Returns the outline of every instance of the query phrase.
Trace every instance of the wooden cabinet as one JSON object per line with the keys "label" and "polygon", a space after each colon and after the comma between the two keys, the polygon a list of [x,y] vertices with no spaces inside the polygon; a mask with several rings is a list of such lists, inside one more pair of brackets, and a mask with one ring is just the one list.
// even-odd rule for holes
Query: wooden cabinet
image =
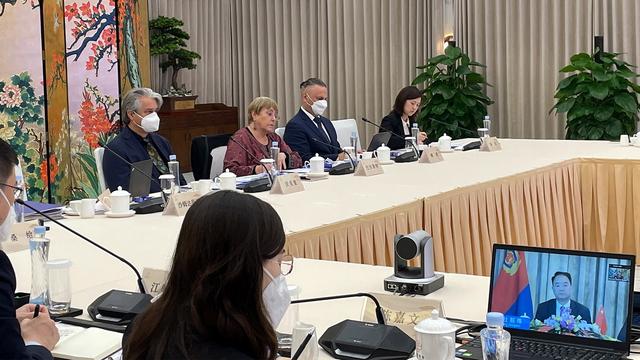
{"label": "wooden cabinet", "polygon": [[223,104],[217,103],[203,104],[196,105],[195,109],[170,112],[158,112],[161,120],[158,133],[168,139],[176,155],[183,173],[191,171],[191,139],[201,135],[211,135],[233,133],[238,130],[239,115],[237,107],[229,107]]}

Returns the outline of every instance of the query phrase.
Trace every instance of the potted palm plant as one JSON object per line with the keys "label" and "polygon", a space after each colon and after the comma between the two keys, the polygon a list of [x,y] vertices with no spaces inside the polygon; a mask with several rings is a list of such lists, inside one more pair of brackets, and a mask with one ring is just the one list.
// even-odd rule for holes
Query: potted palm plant
{"label": "potted palm plant", "polygon": [[483,93],[483,85],[488,85],[481,74],[473,70],[477,67],[486,67],[478,62],[471,60],[460,48],[453,46],[448,46],[443,54],[428,59],[426,64],[417,68],[424,70],[413,80],[412,85],[424,84],[423,96],[421,108],[418,118],[418,122],[431,138],[437,139],[445,133],[454,138],[470,137],[469,130],[474,130],[481,127],[483,118],[487,113],[487,106],[494,102]]}
{"label": "potted palm plant", "polygon": [[640,94],[640,87],[630,80],[640,76],[630,69],[634,66],[617,58],[619,53],[596,52],[592,55],[581,53],[573,55],[570,59],[570,64],[561,69],[560,73],[573,73],[558,83],[555,95],[557,100],[550,113],[555,110],[557,114],[566,114],[566,139],[616,140],[623,134],[632,134],[636,132],[636,125],[640,108],[637,94]]}
{"label": "potted palm plant", "polygon": [[178,74],[181,69],[196,69],[196,65],[195,60],[202,58],[198,53],[188,50],[186,46],[186,42],[190,37],[188,33],[181,29],[184,24],[181,20],[171,17],[160,16],[149,22],[150,36],[150,53],[154,56],[161,56],[160,67],[164,73],[171,67],[172,71],[171,84],[168,90],[163,92],[164,103],[161,111],[170,111],[194,109],[197,95],[193,95],[190,90],[187,90],[183,84],[182,88],[178,86]]}

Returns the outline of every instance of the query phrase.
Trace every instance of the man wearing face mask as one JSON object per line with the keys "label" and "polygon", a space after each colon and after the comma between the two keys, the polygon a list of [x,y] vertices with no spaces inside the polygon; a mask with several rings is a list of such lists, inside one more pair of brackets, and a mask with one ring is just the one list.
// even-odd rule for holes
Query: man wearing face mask
{"label": "man wearing face mask", "polygon": [[13,301],[16,285],[15,273],[8,257],[1,249],[2,242],[8,240],[11,233],[12,226],[15,222],[15,213],[13,204],[21,189],[16,186],[15,168],[18,163],[16,154],[7,142],[0,138],[0,359],[52,359],[51,351],[59,339],[58,331],[54,323],[50,318],[46,308],[41,307],[38,316],[34,318],[35,305],[29,304],[15,310]]}
{"label": "man wearing face mask", "polygon": [[[156,133],[159,128],[160,120],[157,113],[163,102],[161,95],[148,88],[133,88],[122,98],[122,108],[124,112],[122,119],[125,125],[116,138],[107,145],[110,149],[131,163],[151,159],[153,163],[151,177],[157,180],[160,175],[169,173],[168,164],[169,156],[174,153],[167,139]],[[105,150],[103,160],[103,170],[107,187],[111,190],[116,190],[119,186],[128,191],[131,170],[130,166],[108,150]],[[162,191],[157,183],[151,182],[150,192],[157,192]],[[180,184],[186,186],[186,182],[181,175]]]}
{"label": "man wearing face mask", "polygon": [[[327,101],[328,93],[327,86],[322,80],[315,78],[310,78],[301,83],[300,87],[301,93],[301,107],[298,113],[287,123],[284,136],[285,142],[295,151],[299,153],[303,161],[307,161],[317,153],[324,158],[343,160],[345,155],[339,152],[340,145],[337,139],[337,133],[331,121],[323,115],[328,105]],[[330,143],[332,146],[325,145]]]}

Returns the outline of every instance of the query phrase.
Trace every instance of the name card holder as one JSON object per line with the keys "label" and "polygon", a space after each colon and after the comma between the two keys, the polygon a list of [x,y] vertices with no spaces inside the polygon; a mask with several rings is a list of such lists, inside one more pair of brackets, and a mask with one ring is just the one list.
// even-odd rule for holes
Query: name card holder
{"label": "name card holder", "polygon": [[169,201],[162,214],[167,215],[184,216],[188,210],[193,204],[200,196],[197,192],[193,192],[188,192],[175,193],[169,197]]}
{"label": "name card holder", "polygon": [[435,163],[440,162],[444,160],[443,156],[439,149],[436,147],[429,147],[424,150],[423,151],[421,156],[419,160],[419,163]]}
{"label": "name card holder", "polygon": [[28,249],[29,247],[29,241],[28,239],[33,237],[33,231],[34,227],[38,226],[38,220],[26,221],[28,222],[15,223],[12,227],[12,232],[7,241],[2,244],[2,250],[6,253],[11,253]]}
{"label": "name card holder", "polygon": [[151,268],[144,268],[142,273],[143,283],[145,289],[147,293],[154,297],[158,296],[165,288],[168,277],[168,271],[164,270],[157,269]]}
{"label": "name card holder", "polygon": [[499,142],[497,138],[498,137],[489,137],[484,140],[481,145],[479,150],[481,151],[492,152],[502,150],[501,144]]}
{"label": "name card holder", "polygon": [[384,173],[384,170],[377,158],[373,159],[364,159],[359,162],[355,170],[354,176],[370,176],[382,174]]}
{"label": "name card holder", "polygon": [[305,189],[299,175],[294,173],[291,173],[278,176],[274,179],[274,183],[271,189],[270,194],[282,194],[284,195],[302,191],[306,190]]}

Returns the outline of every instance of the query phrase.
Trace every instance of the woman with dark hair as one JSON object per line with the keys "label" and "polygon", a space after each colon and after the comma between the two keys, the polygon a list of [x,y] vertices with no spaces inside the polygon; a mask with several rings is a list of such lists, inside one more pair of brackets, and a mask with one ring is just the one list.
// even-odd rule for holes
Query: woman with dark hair
{"label": "woman with dark hair", "polygon": [[[390,131],[400,136],[401,138],[394,136],[391,137],[387,146],[393,150],[404,148],[405,144],[404,138],[411,136],[411,128],[416,121],[415,118],[420,106],[422,95],[421,91],[416,86],[407,86],[400,90],[395,100],[393,108],[389,114],[382,119],[381,127],[387,130],[380,129],[380,132]],[[427,137],[426,132],[419,132],[417,142],[421,143],[425,141]]]}
{"label": "woman with dark hair", "polygon": [[181,228],[168,280],[161,296],[130,326],[123,342],[124,359],[275,359],[277,355],[277,343],[275,330],[290,302],[285,276],[292,271],[293,258],[284,254],[285,236],[282,223],[276,211],[267,203],[255,197],[231,191],[220,191],[200,198],[188,211]]}

